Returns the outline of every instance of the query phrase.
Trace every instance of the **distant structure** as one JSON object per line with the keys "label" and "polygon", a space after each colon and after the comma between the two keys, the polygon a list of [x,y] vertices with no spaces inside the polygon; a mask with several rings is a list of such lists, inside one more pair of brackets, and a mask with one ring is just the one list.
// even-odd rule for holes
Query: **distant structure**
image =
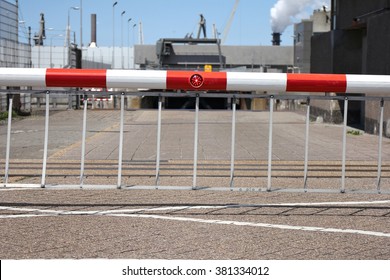
{"label": "distant structure", "polygon": [[[19,22],[18,11],[18,1],[14,4],[4,0],[0,0],[0,14],[1,12],[0,21],[0,67],[29,67],[31,64],[31,44],[30,40],[31,36],[31,29],[26,29],[24,22]],[[19,29],[22,29],[22,33],[26,34],[26,37],[19,39]]]}
{"label": "distant structure", "polygon": [[277,32],[273,32],[272,35],[272,45],[275,46],[280,46],[281,44],[281,33]]}
{"label": "distant structure", "polygon": [[41,13],[40,15],[39,28],[39,32],[35,34],[33,40],[34,38],[35,45],[43,46],[44,40],[45,38],[46,40],[45,25],[44,13]]}
{"label": "distant structure", "polygon": [[90,48],[96,48],[97,46],[97,31],[96,27],[97,19],[97,15],[95,14],[91,14],[91,41],[89,45]]}
{"label": "distant structure", "polygon": [[292,72],[307,73],[311,73],[311,38],[322,33],[329,32],[331,29],[331,23],[330,19],[331,13],[325,6],[321,9],[315,10],[309,19],[305,19],[298,23],[294,25],[294,61],[293,65],[294,67]]}
{"label": "distant structure", "polygon": [[203,34],[204,38],[207,38],[206,27],[206,20],[203,15],[204,14],[200,14],[199,28],[198,31],[197,35],[197,39],[199,39],[202,31],[203,31]]}

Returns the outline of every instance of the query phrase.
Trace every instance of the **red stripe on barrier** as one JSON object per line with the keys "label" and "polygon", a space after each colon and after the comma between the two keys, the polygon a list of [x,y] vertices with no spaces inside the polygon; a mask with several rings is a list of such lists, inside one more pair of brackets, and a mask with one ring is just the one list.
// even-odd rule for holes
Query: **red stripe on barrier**
{"label": "red stripe on barrier", "polygon": [[98,69],[100,70],[92,69],[46,69],[46,86],[49,87],[91,87],[106,88],[106,70]]}
{"label": "red stripe on barrier", "polygon": [[227,81],[227,77],[226,72],[202,72],[180,71],[167,71],[167,89],[176,90],[182,89],[183,90],[226,90]]}
{"label": "red stripe on barrier", "polygon": [[338,92],[342,93],[346,92],[347,86],[346,75],[342,74],[287,74],[287,92]]}

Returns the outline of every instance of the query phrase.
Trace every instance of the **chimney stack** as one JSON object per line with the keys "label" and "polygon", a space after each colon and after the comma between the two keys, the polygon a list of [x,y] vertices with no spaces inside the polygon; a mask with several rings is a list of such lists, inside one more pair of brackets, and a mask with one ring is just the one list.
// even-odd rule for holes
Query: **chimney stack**
{"label": "chimney stack", "polygon": [[96,14],[91,14],[91,42],[89,46],[90,47],[92,48],[97,47],[96,39],[97,39],[96,22]]}
{"label": "chimney stack", "polygon": [[281,42],[281,33],[275,32],[273,33],[272,34],[272,45],[275,46],[280,46]]}

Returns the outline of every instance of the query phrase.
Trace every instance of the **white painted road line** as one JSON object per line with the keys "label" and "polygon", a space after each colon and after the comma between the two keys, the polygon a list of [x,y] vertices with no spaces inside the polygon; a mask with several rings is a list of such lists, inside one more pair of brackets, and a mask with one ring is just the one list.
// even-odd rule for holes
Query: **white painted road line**
{"label": "white painted road line", "polygon": [[[137,212],[158,211],[168,211],[190,209],[220,209],[229,208],[229,206],[191,206],[169,207],[152,208],[132,209],[111,210],[101,211],[68,211],[44,209],[23,208],[13,207],[7,207],[1,206],[0,210],[16,211],[23,212],[33,212],[36,214],[28,214],[0,215],[0,219],[17,218],[29,218],[68,215],[108,216],[113,217],[141,218],[148,219],[154,219],[174,221],[200,223],[226,225],[257,227],[287,230],[308,231],[326,233],[351,234],[368,235],[370,236],[390,238],[390,233],[352,229],[344,229],[332,228],[300,226],[287,225],[263,223],[245,222],[233,221],[225,220],[205,219],[182,217],[169,215],[169,216],[146,214],[136,214]],[[379,201],[382,203],[387,203],[390,201]]]}
{"label": "white painted road line", "polygon": [[351,229],[345,229],[329,228],[317,227],[297,226],[274,224],[262,223],[242,222],[234,221],[214,220],[193,218],[181,217],[166,216],[156,215],[134,214],[112,214],[109,216],[124,217],[131,217],[142,218],[157,219],[174,221],[178,221],[191,222],[224,225],[247,226],[254,227],[258,227],[278,229],[307,231],[320,232],[350,234],[357,234],[374,236],[379,237],[385,237],[390,238],[390,233],[377,232]]}

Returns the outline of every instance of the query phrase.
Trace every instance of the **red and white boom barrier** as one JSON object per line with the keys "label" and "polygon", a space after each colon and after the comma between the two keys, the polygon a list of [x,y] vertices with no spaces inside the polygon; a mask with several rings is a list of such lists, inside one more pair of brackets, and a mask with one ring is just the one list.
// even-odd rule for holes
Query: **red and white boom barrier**
{"label": "red and white boom barrier", "polygon": [[205,91],[209,90],[228,91],[253,91],[276,92],[325,92],[390,94],[390,76],[384,75],[360,75],[338,74],[296,74],[272,73],[215,72],[179,71],[129,70],[59,69],[0,68],[0,86],[62,87],[97,88],[130,88],[135,89],[142,88],[164,90],[178,90]]}

